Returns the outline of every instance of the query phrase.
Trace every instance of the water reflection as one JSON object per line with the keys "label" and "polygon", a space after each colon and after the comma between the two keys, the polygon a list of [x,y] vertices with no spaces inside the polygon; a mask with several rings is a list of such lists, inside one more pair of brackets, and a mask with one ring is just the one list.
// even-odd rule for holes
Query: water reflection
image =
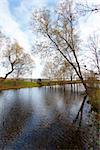
{"label": "water reflection", "polygon": [[[29,149],[37,149],[41,148],[54,149],[60,146],[60,147],[64,148],[68,146],[68,148],[70,144],[66,145],[65,143],[70,143],[75,136],[77,131],[77,126],[73,124],[72,125],[73,120],[76,116],[79,109],[82,103],[83,97],[81,94],[76,92],[72,93],[70,91],[66,86],[66,90],[58,86],[59,87],[53,88],[49,88],[49,87],[25,89],[15,90],[4,91],[0,97],[0,148],[3,149],[3,148],[8,149],[16,149],[20,150]],[[79,142],[78,145],[80,144],[80,148],[83,146],[79,141],[73,141],[73,143],[77,145],[77,142]],[[88,112],[84,111],[85,119],[88,118]],[[83,125],[87,125],[86,124],[83,117]],[[77,133],[80,137],[83,131],[79,131],[81,132],[81,134]],[[89,110],[89,108],[86,109]]]}

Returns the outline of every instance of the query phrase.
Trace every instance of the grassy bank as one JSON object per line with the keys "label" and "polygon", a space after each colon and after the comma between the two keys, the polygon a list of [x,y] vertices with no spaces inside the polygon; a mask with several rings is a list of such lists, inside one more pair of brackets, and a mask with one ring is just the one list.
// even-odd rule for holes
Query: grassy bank
{"label": "grassy bank", "polygon": [[28,88],[36,87],[47,86],[54,85],[58,82],[53,81],[49,82],[50,81],[40,82],[35,82],[20,80],[15,80],[7,79],[2,81],[1,79],[0,84],[0,90],[6,90],[13,89]]}
{"label": "grassy bank", "polygon": [[39,83],[26,81],[20,80],[12,80],[6,79],[8,80],[0,81],[0,90],[4,90],[13,89],[28,88],[41,86],[38,84]]}
{"label": "grassy bank", "polygon": [[99,114],[100,112],[100,89],[98,88],[96,89],[94,89],[89,92],[90,102],[93,107],[94,111],[98,112]]}
{"label": "grassy bank", "polygon": [[[0,90],[7,90],[12,89],[27,88],[35,87],[46,86],[50,86],[58,84],[56,85],[62,85],[63,83],[66,84],[78,84],[82,82],[80,80],[76,80],[70,81],[71,80],[67,81],[69,80],[63,81],[64,80],[59,81],[55,80],[57,81],[47,81],[43,82],[43,81],[39,83],[38,81],[38,83],[36,82],[27,81],[21,80],[7,79],[3,81],[1,79],[0,84]],[[100,82],[99,80],[98,83]]]}
{"label": "grassy bank", "polygon": [[40,82],[35,82],[20,80],[15,80],[7,79],[2,81],[1,79],[0,84],[0,90],[6,90],[13,89],[28,88],[36,87],[47,86],[54,85],[58,82],[56,81],[57,82],[53,81],[49,82],[50,81]]}

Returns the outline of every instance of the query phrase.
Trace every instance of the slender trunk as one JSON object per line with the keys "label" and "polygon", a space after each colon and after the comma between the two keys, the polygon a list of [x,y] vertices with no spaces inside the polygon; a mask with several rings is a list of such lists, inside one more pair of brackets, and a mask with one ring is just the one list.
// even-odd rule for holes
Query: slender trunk
{"label": "slender trunk", "polygon": [[75,52],[72,48],[68,42],[69,41],[66,41],[67,40],[62,37],[63,38],[71,49],[74,55],[78,68],[78,71],[75,65],[71,62],[70,61],[66,56],[67,55],[63,55],[65,54],[60,50],[58,45],[51,37],[47,32],[47,34],[48,38],[53,42],[57,49],[61,54],[73,68],[81,81],[86,91],[87,91],[87,87],[86,83],[85,83],[83,78],[82,75],[79,63]]}
{"label": "slender trunk", "polygon": [[4,78],[5,79],[14,71],[11,71],[7,73]]}
{"label": "slender trunk", "polygon": [[94,49],[95,53],[96,65],[98,70],[99,76],[100,74],[100,68],[99,61],[99,57],[97,53],[97,49],[96,48]]}
{"label": "slender trunk", "polygon": [[71,93],[73,90],[72,82],[73,78],[72,80],[72,75],[70,76],[71,82]]}
{"label": "slender trunk", "polygon": [[13,65],[15,64],[11,63],[11,71],[8,72],[3,79],[5,80],[14,70],[14,66]]}

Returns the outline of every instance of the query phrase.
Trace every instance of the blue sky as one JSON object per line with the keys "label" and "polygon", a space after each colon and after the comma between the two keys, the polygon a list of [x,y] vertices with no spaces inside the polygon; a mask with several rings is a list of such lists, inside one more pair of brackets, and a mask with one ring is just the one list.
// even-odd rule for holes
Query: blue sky
{"label": "blue sky", "polygon": [[23,31],[28,28],[29,23],[32,12],[33,9],[44,7],[50,7],[48,8],[53,7],[56,5],[57,0],[8,0],[9,6],[9,10],[10,12],[17,22],[18,23],[20,24],[21,30],[23,30]]}
{"label": "blue sky", "polygon": [[1,30],[3,30],[6,34],[12,38],[16,38],[21,45],[25,47],[23,48],[30,49],[30,39],[32,35],[30,29],[29,31],[29,26],[30,18],[32,14],[32,10],[35,8],[48,7],[54,7],[54,4],[55,6],[57,0],[0,0],[0,24]]}
{"label": "blue sky", "polygon": [[[29,28],[30,28],[30,23],[29,25],[31,14],[32,16],[32,11],[34,8],[36,9],[44,7],[52,8],[53,7],[56,5],[57,0],[0,0],[0,27],[1,29],[5,34],[13,39],[16,39],[19,43],[26,51],[30,51],[32,42],[33,42],[35,37],[34,35]],[[34,77],[39,77],[41,73],[42,67],[40,63],[40,61],[38,57],[37,57],[33,59],[37,60],[36,61],[36,67],[34,71],[35,73]]]}
{"label": "blue sky", "polygon": [[[27,50],[30,50],[31,48],[32,40],[33,42],[35,37],[36,38],[29,28],[30,28],[29,21],[30,23],[30,18],[32,14],[32,10],[38,8],[36,9],[43,7],[54,8],[58,1],[59,0],[0,0],[0,27],[3,32],[4,32],[13,39],[16,39],[22,47],[23,47]],[[80,24],[80,30],[81,36],[83,40],[86,40],[90,33],[91,33],[94,31],[100,30],[100,13],[92,15],[89,18],[81,19]],[[87,0],[88,4],[92,3],[90,2],[95,2],[95,4],[96,4],[100,3],[99,0]],[[41,67],[38,62],[37,71],[35,72],[39,72],[39,71]],[[76,0],[74,1],[79,1],[84,3],[85,0]],[[38,74],[40,73],[36,73]]]}
{"label": "blue sky", "polygon": [[21,2],[21,0],[8,0],[10,9],[13,10],[13,8],[19,6]]}
{"label": "blue sky", "polygon": [[[0,25],[1,29],[3,29],[7,34],[13,38],[16,38],[20,44],[26,48],[26,49],[30,49],[30,38],[31,40],[33,35],[29,29],[29,25],[30,19],[32,12],[33,9],[36,8],[46,7],[50,8],[55,7],[56,3],[57,5],[58,0],[0,0]],[[89,32],[93,31],[91,30],[96,30],[96,28],[99,28],[99,25],[95,24],[97,23],[95,22],[100,20],[99,16],[95,15],[95,19],[93,21],[92,17],[89,17],[88,21],[86,20],[82,20],[80,26],[82,34],[82,36],[87,36]],[[88,3],[94,2],[94,0],[87,0]],[[99,0],[95,0],[95,4],[99,3]],[[82,1],[84,2],[86,0],[80,0],[82,2]],[[79,1],[79,0],[75,0],[75,1]]]}

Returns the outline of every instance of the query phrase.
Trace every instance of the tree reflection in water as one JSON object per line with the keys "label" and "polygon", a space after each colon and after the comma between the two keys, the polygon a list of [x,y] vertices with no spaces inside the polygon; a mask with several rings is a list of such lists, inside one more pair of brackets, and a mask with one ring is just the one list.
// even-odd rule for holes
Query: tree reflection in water
{"label": "tree reflection in water", "polygon": [[[82,103],[83,96],[76,92],[70,93],[70,89],[66,88],[64,91],[61,87],[52,88],[47,87],[45,88],[40,88],[16,90],[10,93],[6,91],[4,93],[6,94],[1,95],[1,99],[4,103],[9,101],[10,104],[6,103],[9,108],[7,111],[5,108],[7,108],[5,103],[4,107],[4,114],[1,114],[3,121],[1,119],[0,130],[0,148],[3,149],[19,150],[48,149],[86,149],[89,147],[90,141],[89,126],[86,121],[86,117],[88,121],[88,113],[89,109],[87,107],[87,114],[84,110],[84,109],[89,104],[85,103],[78,114],[78,111]],[[8,98],[9,93],[10,94],[10,98]],[[73,122],[74,119],[74,124]]]}

